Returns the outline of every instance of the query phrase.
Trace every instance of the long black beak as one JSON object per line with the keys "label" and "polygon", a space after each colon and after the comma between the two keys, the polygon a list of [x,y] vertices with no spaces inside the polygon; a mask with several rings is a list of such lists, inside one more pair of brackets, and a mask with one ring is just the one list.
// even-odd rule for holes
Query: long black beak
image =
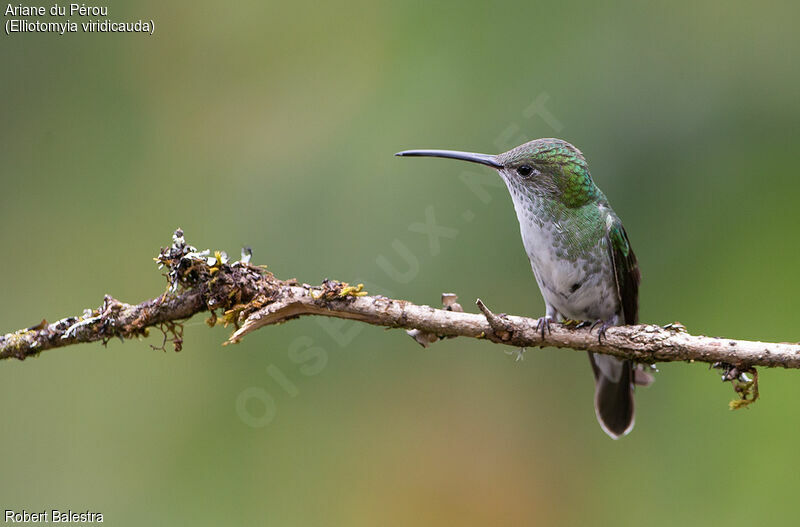
{"label": "long black beak", "polygon": [[395,153],[396,156],[406,156],[437,157],[461,160],[470,162],[483,164],[495,168],[502,168],[502,166],[497,160],[496,156],[484,154],[445,150],[409,150]]}

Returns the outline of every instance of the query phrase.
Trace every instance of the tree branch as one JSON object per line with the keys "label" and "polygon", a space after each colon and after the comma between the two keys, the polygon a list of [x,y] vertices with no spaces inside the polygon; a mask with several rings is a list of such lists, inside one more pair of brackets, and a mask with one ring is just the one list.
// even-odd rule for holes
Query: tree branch
{"label": "tree branch", "polygon": [[445,337],[471,337],[517,347],[551,347],[590,351],[650,364],[658,362],[694,361],[725,365],[728,380],[738,379],[740,372],[751,371],[754,366],[800,368],[800,344],[770,343],[691,335],[680,324],[609,327],[601,341],[591,329],[553,323],[544,335],[537,328],[538,319],[494,314],[478,299],[479,314],[463,313],[453,294],[445,297],[445,310],[380,296],[369,296],[359,287],[328,279],[319,286],[300,284],[295,280],[279,280],[263,268],[251,265],[246,253],[239,262],[229,263],[225,253],[200,252],[185,243],[182,231],[177,230],[171,247],[163,249],[156,260],[167,272],[169,288],[163,295],[136,305],[124,304],[107,295],[99,308],[49,324],[44,321],[36,326],[0,336],[0,359],[16,358],[21,360],[46,350],[80,343],[145,336],[151,327],[160,328],[178,351],[182,343],[180,322],[200,312],[210,312],[209,324],[234,324],[237,328],[226,343],[235,343],[254,330],[307,315],[331,316],[392,328],[403,328],[423,346]]}

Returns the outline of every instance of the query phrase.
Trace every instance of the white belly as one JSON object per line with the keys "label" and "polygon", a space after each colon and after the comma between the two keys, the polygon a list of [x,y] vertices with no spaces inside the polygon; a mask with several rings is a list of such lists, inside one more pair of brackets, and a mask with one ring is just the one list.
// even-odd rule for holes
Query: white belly
{"label": "white belly", "polygon": [[611,320],[617,314],[619,307],[616,290],[616,284],[605,244],[604,237],[584,255],[568,255],[563,247],[559,247],[555,239],[560,226],[552,224],[540,224],[530,221],[521,222],[522,240],[531,264],[532,269],[545,302],[559,313],[564,318],[579,320]]}

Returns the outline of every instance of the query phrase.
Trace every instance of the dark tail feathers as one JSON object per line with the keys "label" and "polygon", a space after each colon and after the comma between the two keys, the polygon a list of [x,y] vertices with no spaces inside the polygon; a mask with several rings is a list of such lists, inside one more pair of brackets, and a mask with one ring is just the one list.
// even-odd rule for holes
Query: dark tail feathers
{"label": "dark tail feathers", "polygon": [[595,410],[598,421],[604,431],[615,440],[630,432],[634,425],[634,372],[630,361],[617,359],[611,356],[589,353],[596,384],[594,402]]}

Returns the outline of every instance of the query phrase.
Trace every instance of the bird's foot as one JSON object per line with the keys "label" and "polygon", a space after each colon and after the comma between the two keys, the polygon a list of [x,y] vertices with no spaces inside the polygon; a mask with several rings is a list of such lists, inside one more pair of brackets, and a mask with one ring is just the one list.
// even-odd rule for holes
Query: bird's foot
{"label": "bird's foot", "polygon": [[607,328],[613,327],[613,324],[607,321],[601,319],[596,321],[591,325],[590,330],[590,334],[598,325],[600,328],[598,332],[598,343],[602,345],[602,339],[605,337]]}
{"label": "bird's foot", "polygon": [[504,352],[508,355],[514,356],[515,362],[518,362],[524,360],[524,355],[522,355],[526,352],[526,348],[517,348],[519,349]]}
{"label": "bird's foot", "polygon": [[551,333],[550,323],[554,320],[552,316],[545,316],[539,318],[537,322],[536,330],[540,333],[542,339],[546,338],[545,337],[545,332]]}

